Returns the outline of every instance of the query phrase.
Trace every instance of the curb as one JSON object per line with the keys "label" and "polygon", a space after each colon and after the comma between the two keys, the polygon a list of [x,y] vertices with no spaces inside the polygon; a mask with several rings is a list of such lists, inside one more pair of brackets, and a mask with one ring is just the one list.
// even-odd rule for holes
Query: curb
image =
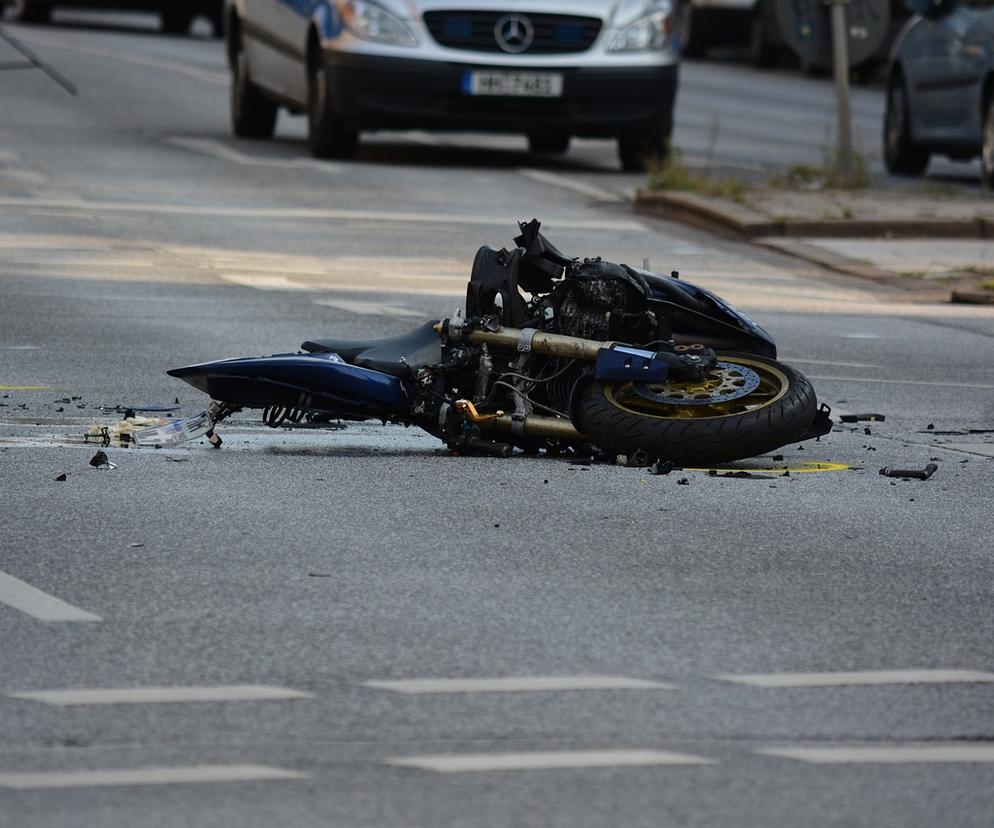
{"label": "curb", "polygon": [[746,206],[724,202],[718,205],[715,200],[688,193],[643,191],[636,193],[634,208],[636,212],[678,221],[698,228],[751,240],[759,237],[932,238],[957,239],[994,239],[994,221],[984,218],[961,220],[896,219],[870,220],[776,220],[757,212]]}

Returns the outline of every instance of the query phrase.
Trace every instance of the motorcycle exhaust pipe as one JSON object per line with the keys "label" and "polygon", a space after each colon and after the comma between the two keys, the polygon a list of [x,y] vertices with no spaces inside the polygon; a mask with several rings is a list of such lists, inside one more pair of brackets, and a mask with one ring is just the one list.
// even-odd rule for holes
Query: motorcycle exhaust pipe
{"label": "motorcycle exhaust pipe", "polygon": [[481,414],[470,400],[457,400],[454,405],[456,410],[483,430],[490,430],[522,436],[538,437],[571,441],[581,441],[585,439],[567,419],[535,415],[528,415],[518,418],[500,410],[491,414]]}
{"label": "motorcycle exhaust pipe", "polygon": [[595,361],[601,349],[612,344],[611,342],[599,342],[563,335],[543,332],[530,328],[520,329],[500,327],[494,331],[476,328],[468,330],[451,324],[441,323],[439,332],[444,332],[448,339],[458,343],[485,344],[493,347],[516,350],[520,353],[534,352],[541,354],[566,358]]}

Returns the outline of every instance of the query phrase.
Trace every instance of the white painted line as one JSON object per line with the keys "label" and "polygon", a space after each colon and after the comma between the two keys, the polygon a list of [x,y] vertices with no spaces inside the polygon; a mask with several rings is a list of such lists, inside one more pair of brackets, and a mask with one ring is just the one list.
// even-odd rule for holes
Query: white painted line
{"label": "white painted line", "polygon": [[449,754],[408,757],[395,757],[385,760],[387,764],[445,773],[517,770],[573,769],[586,768],[669,765],[674,766],[696,766],[717,764],[713,760],[691,755],[649,750],[601,750],[597,751],[567,751],[488,754]]}
{"label": "white painted line", "polygon": [[828,687],[835,686],[912,684],[975,683],[985,683],[994,682],[994,673],[965,670],[943,670],[922,669],[908,670],[801,673],[752,674],[744,675],[719,675],[719,680],[767,688]]}
{"label": "white painted line", "polygon": [[219,141],[203,138],[176,136],[163,138],[165,143],[193,152],[210,156],[233,163],[244,165],[278,168],[289,168],[313,170],[330,174],[340,174],[344,169],[342,165],[329,162],[316,161],[312,159],[295,158],[283,159],[279,158],[249,155]]}
{"label": "white painted line", "polygon": [[809,375],[808,379],[822,381],[853,382],[859,382],[879,384],[908,385],[915,385],[935,387],[942,387],[976,389],[994,389],[994,385],[978,383],[964,383],[933,381],[907,380],[899,379],[888,379],[873,377],[846,377]]}
{"label": "white painted line", "polygon": [[187,783],[207,783],[311,778],[310,774],[273,767],[253,765],[157,767],[118,770],[18,773],[0,773],[0,787],[20,790],[172,784]]}
{"label": "white painted line", "polygon": [[[139,213],[179,215],[294,220],[327,220],[331,219],[420,224],[456,224],[507,227],[509,222],[506,216],[485,216],[457,213],[370,211],[325,208],[245,207],[232,205],[224,206],[210,206],[194,204],[144,203],[137,202],[91,201],[67,199],[0,197],[0,207],[20,209],[66,209],[83,211],[89,214],[105,212],[130,214]],[[648,232],[646,225],[634,220],[584,220],[572,218],[545,217],[542,224],[564,230],[599,230],[617,232]]]}
{"label": "white painted line", "polygon": [[808,359],[793,357],[786,357],[782,356],[777,358],[782,362],[791,363],[798,363],[808,365],[817,365],[852,368],[877,369],[883,367],[879,365],[854,362],[843,362],[813,359]]}
{"label": "white painted line", "polygon": [[919,763],[994,763],[994,745],[956,745],[843,746],[821,747],[794,747],[757,749],[755,753],[816,764],[869,764],[873,763],[890,764]]}
{"label": "white painted line", "polygon": [[542,170],[527,168],[521,168],[517,171],[524,177],[546,184],[569,190],[602,202],[620,203],[625,200],[616,193],[566,176]]}
{"label": "white painted line", "polygon": [[0,602],[42,621],[55,622],[101,622],[100,617],[65,602],[26,583],[8,574],[0,572]]}
{"label": "white painted line", "polygon": [[535,676],[530,677],[447,679],[373,680],[364,682],[364,686],[409,694],[452,693],[485,693],[594,690],[639,689],[673,689],[672,685],[618,676]]}
{"label": "white painted line", "polygon": [[321,299],[314,300],[314,304],[340,309],[352,313],[363,315],[391,316],[400,317],[424,318],[428,315],[408,308],[403,308],[393,305],[358,300],[336,299]]}
{"label": "white painted line", "polygon": [[72,689],[29,691],[9,693],[8,697],[35,701],[60,706],[120,704],[125,703],[174,703],[197,702],[275,700],[313,698],[313,694],[282,687],[255,685],[236,685],[232,686],[144,687],[96,689]]}
{"label": "white painted line", "polygon": [[124,52],[65,43],[50,37],[40,36],[35,32],[19,28],[16,37],[34,44],[52,48],[67,50],[96,57],[109,58],[157,69],[161,69],[209,83],[222,86],[229,86],[229,78],[227,73],[212,71],[177,62]]}

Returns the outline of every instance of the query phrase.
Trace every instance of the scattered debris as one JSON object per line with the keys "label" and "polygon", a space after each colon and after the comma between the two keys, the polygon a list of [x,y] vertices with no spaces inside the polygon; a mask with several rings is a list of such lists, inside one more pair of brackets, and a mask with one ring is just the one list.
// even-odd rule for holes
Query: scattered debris
{"label": "scattered debris", "polygon": [[494,528],[498,528],[500,527],[500,523],[495,523],[494,526]]}
{"label": "scattered debris", "polygon": [[839,416],[840,422],[851,423],[864,421],[879,422],[885,421],[885,415],[874,413],[862,413],[858,414],[844,414]]}
{"label": "scattered debris", "polygon": [[140,548],[144,547],[144,543],[140,542],[129,543],[129,548]]}
{"label": "scattered debris", "polygon": [[934,423],[930,423],[926,426],[926,430],[931,431],[935,429],[935,427]]}
{"label": "scattered debris", "polygon": [[872,435],[872,431],[870,427],[864,427],[864,434],[867,435]]}
{"label": "scattered debris", "polygon": [[879,474],[883,476],[897,478],[927,480],[938,470],[938,466],[934,463],[929,463],[924,469],[918,470],[910,470],[894,469],[889,467],[881,468]]}
{"label": "scattered debris", "polygon": [[673,462],[668,460],[662,461],[657,460],[649,466],[649,473],[653,475],[668,475],[673,471],[675,467]]}
{"label": "scattered debris", "polygon": [[331,577],[331,573],[308,572],[308,577],[323,578]]}
{"label": "scattered debris", "polygon": [[784,455],[780,454],[776,454],[778,455],[773,455],[772,459],[775,461],[783,461],[784,459]]}
{"label": "scattered debris", "polygon": [[165,458],[167,461],[179,463],[182,462],[188,462],[190,457],[180,457],[165,455]]}
{"label": "scattered debris", "polygon": [[107,454],[103,450],[98,450],[88,463],[95,468],[112,470],[117,468],[117,466],[109,461]]}
{"label": "scattered debris", "polygon": [[677,481],[677,485],[689,485],[689,479],[687,478],[681,478]]}
{"label": "scattered debris", "polygon": [[65,473],[60,473],[55,479],[56,482],[65,482],[67,479],[67,474]]}

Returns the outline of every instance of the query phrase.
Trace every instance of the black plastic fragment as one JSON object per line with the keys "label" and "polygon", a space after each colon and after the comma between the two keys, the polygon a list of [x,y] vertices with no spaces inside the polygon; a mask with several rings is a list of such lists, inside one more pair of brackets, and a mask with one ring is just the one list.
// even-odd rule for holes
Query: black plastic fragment
{"label": "black plastic fragment", "polygon": [[669,475],[675,468],[673,461],[660,461],[658,460],[649,465],[649,473],[653,475]]}
{"label": "black plastic fragment", "polygon": [[929,463],[924,469],[918,470],[910,470],[894,469],[889,467],[881,468],[879,474],[883,476],[896,478],[909,479],[927,480],[938,470],[938,466],[934,463]]}
{"label": "black plastic fragment", "polygon": [[840,415],[840,421],[842,422],[851,423],[865,421],[875,422],[877,421],[885,421],[885,415],[874,413],[862,413],[858,414],[848,414]]}
{"label": "black plastic fragment", "polygon": [[67,480],[67,476],[66,472],[58,475],[55,479],[56,482],[64,482]]}
{"label": "black plastic fragment", "polygon": [[92,467],[97,468],[108,464],[109,462],[107,454],[103,450],[98,450],[90,460],[89,463]]}

